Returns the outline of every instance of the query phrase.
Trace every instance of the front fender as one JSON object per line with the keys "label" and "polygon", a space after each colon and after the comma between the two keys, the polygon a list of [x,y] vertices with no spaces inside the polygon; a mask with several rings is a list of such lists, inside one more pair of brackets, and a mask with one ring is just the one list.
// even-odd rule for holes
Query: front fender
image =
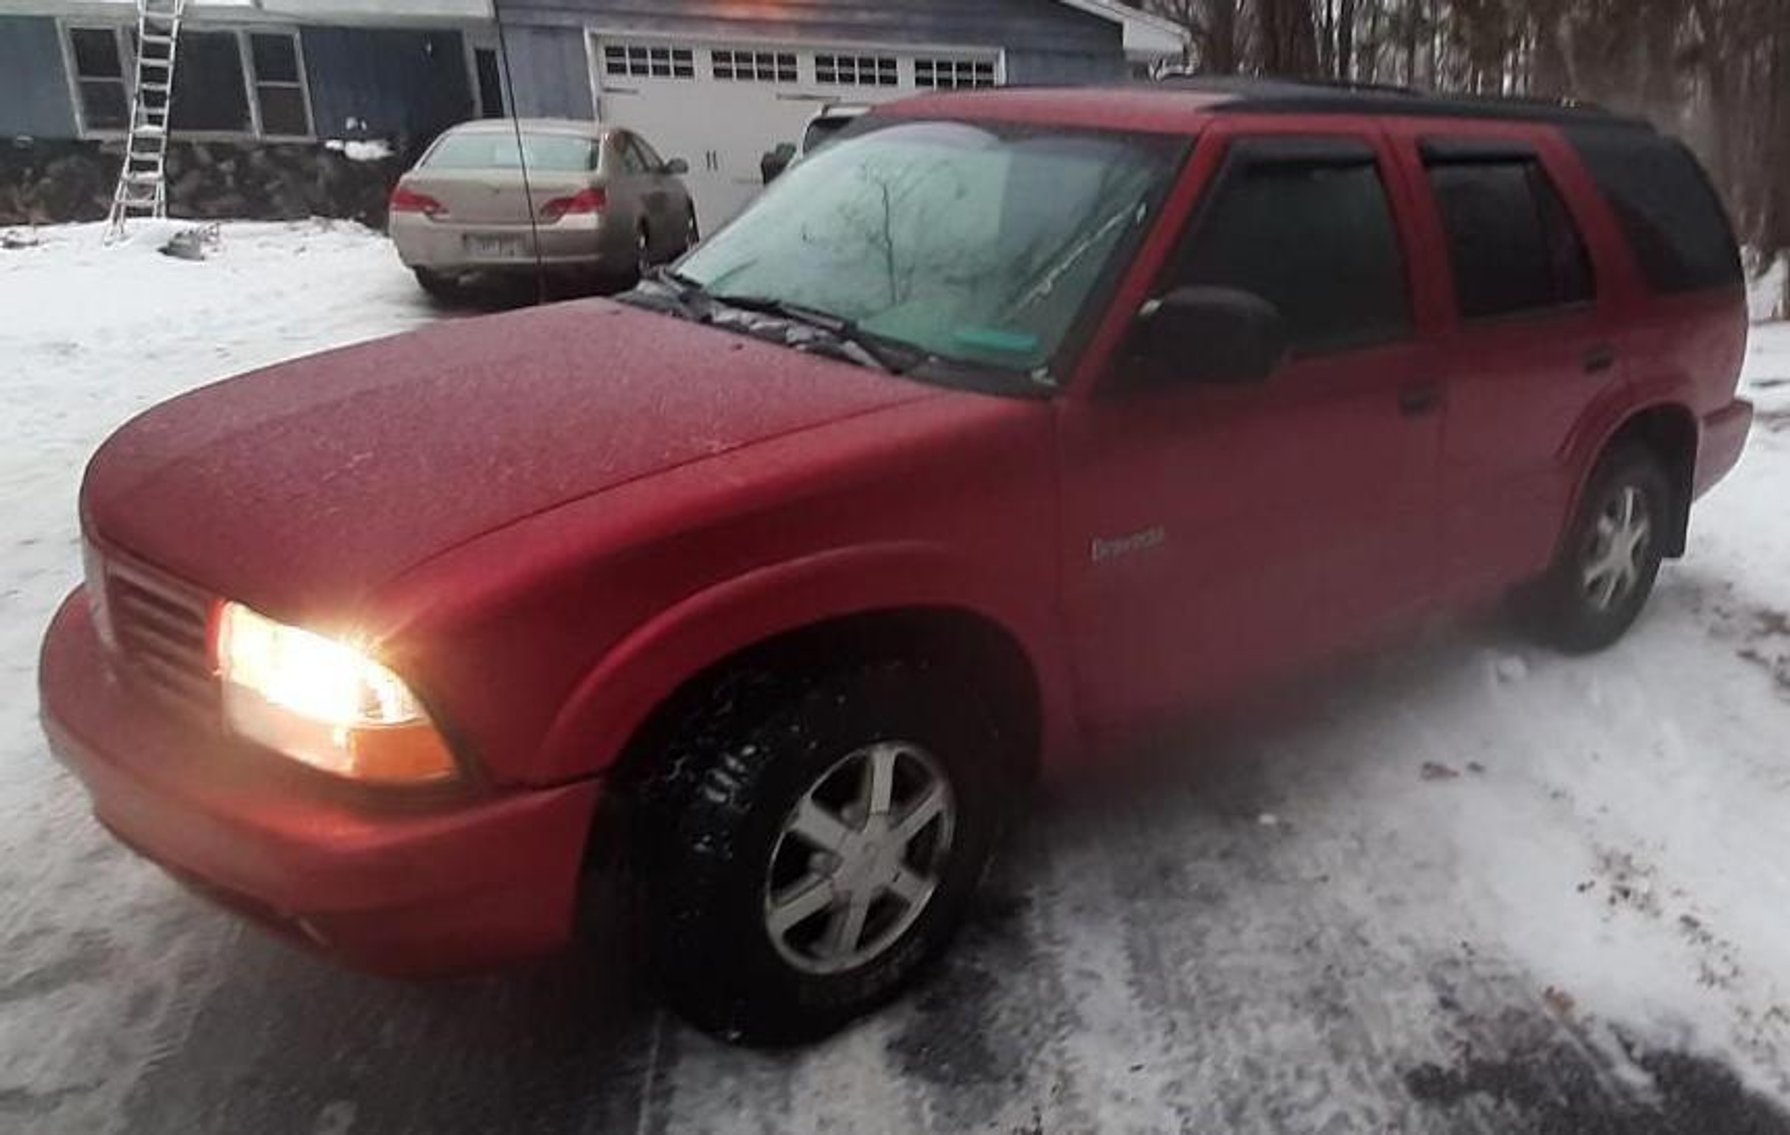
{"label": "front fender", "polygon": [[1005,629],[1030,659],[1041,691],[1043,760],[1047,767],[1073,746],[1076,732],[1066,658],[1059,623],[1050,609],[1025,602],[1012,582],[988,578],[940,546],[918,541],[839,549],[753,570],[690,596],[641,625],[615,645],[581,681],[554,720],[529,780],[539,784],[559,783],[603,773],[619,759],[651,713],[689,679],[745,649],[779,635],[839,617],[904,608],[948,608],[977,615]]}

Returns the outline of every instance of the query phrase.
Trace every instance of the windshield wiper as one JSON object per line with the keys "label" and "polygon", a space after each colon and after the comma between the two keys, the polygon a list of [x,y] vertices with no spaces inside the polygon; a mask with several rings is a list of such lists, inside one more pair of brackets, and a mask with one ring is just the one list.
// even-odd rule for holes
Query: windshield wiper
{"label": "windshield wiper", "polygon": [[862,330],[854,321],[817,309],[771,297],[723,295],[703,292],[710,301],[738,310],[771,316],[821,331],[836,343],[841,354],[851,361],[893,374],[905,373],[924,358],[923,353],[898,348],[884,339]]}
{"label": "windshield wiper", "polygon": [[665,310],[658,300],[662,296],[672,302],[678,315],[696,322],[707,322],[707,312],[700,299],[705,293],[698,282],[665,265],[648,270],[642,277],[640,283],[654,285],[653,292],[642,293],[639,288],[616,298],[629,303],[629,296],[637,296],[651,301],[639,304],[656,310]]}

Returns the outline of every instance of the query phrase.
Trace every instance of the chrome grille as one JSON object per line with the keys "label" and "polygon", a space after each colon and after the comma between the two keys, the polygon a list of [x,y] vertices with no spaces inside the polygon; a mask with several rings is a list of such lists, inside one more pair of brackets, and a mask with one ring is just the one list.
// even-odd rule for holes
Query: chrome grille
{"label": "chrome grille", "polygon": [[193,709],[211,713],[219,708],[219,692],[209,647],[210,598],[157,572],[108,557],[104,561],[105,602],[112,633],[124,670],[145,688]]}

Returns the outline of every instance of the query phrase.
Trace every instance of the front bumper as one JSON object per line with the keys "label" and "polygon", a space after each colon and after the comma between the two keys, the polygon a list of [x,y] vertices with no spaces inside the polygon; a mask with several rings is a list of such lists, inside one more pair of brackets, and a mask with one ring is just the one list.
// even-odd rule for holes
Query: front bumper
{"label": "front bumper", "polygon": [[1745,447],[1754,418],[1754,406],[1749,402],[1737,399],[1721,409],[1703,417],[1694,478],[1694,496],[1701,496],[1730,472],[1737,463]]}
{"label": "front bumper", "polygon": [[315,777],[138,692],[116,674],[96,634],[84,589],[77,589],[57,612],[44,643],[40,671],[43,724],[55,754],[84,782],[98,820],[125,843],[195,889],[284,936],[355,967],[396,976],[419,976],[484,969],[550,952],[570,940],[586,841],[600,792],[596,783],[415,805],[404,810],[374,807]]}

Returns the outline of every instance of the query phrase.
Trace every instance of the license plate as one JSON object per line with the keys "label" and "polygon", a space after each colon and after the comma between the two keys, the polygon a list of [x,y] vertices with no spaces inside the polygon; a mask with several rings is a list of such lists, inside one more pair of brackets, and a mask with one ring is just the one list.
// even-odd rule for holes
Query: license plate
{"label": "license plate", "polygon": [[519,258],[526,256],[526,245],[524,239],[518,236],[506,236],[468,235],[464,237],[465,252],[472,257],[488,259]]}

